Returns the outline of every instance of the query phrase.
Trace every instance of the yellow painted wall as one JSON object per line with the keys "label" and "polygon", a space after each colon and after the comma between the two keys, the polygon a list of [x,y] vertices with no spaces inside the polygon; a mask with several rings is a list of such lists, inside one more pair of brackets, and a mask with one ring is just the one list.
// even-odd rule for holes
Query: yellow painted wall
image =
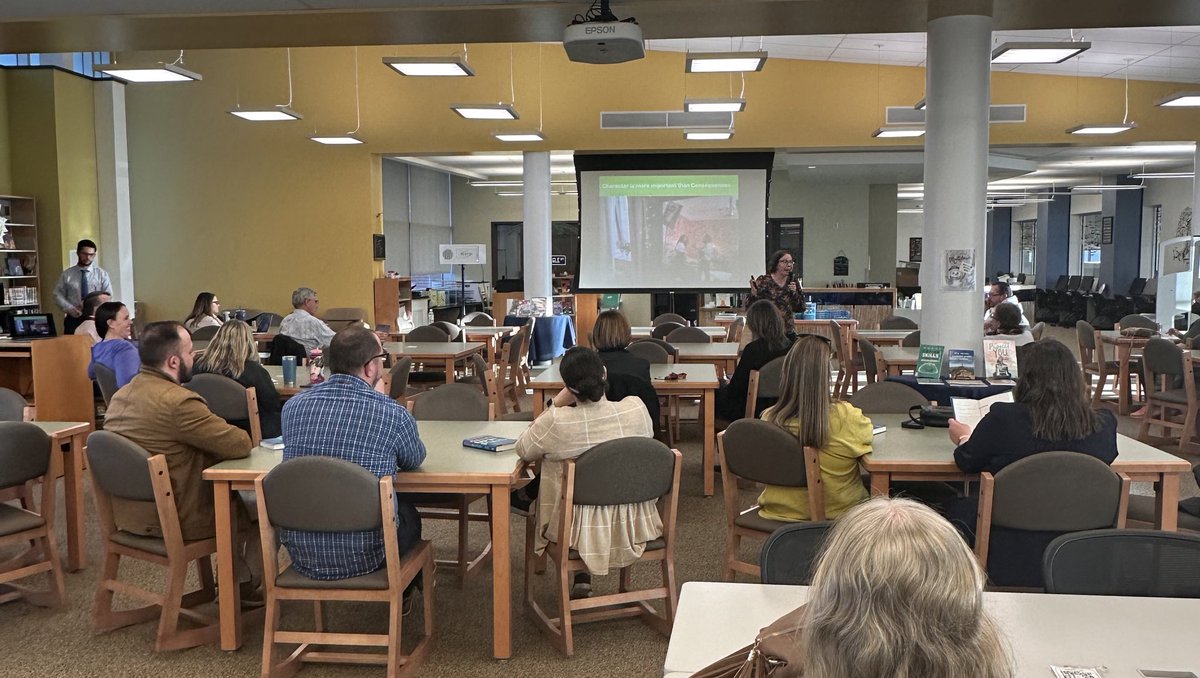
{"label": "yellow painted wall", "polygon": [[12,193],[12,180],[10,154],[11,156],[9,129],[8,94],[8,69],[0,69],[0,193]]}
{"label": "yellow painted wall", "polygon": [[48,264],[56,262],[63,268],[77,263],[75,256],[67,257],[64,250],[73,249],[80,239],[87,238],[97,242],[99,250],[98,260],[103,267],[106,257],[115,260],[116,252],[106,252],[100,237],[96,166],[96,150],[94,82],[56,69],[54,74],[54,118],[57,137],[58,195],[60,214],[58,232],[61,243],[58,251],[44,249],[42,255]]}

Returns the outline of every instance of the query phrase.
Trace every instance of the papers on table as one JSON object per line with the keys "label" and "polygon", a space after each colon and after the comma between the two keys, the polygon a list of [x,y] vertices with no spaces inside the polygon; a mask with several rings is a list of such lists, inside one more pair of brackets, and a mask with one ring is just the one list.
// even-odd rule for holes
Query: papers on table
{"label": "papers on table", "polygon": [[979,422],[990,410],[992,404],[997,402],[1014,403],[1012,392],[1008,391],[978,400],[967,398],[952,397],[952,404],[954,411],[954,418],[960,422],[969,425],[973,431]]}

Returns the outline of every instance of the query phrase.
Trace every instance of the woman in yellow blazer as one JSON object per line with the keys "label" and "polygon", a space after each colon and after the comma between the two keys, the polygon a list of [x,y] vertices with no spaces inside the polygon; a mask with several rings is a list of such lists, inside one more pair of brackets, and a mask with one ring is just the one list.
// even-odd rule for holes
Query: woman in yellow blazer
{"label": "woman in yellow blazer", "polygon": [[[829,342],[820,336],[806,335],[796,341],[784,360],[780,399],[776,405],[763,412],[761,418],[793,433],[803,445],[817,448],[825,495],[826,515],[831,519],[839,516],[852,506],[867,499],[868,494],[860,478],[858,459],[872,450],[873,424],[861,411],[850,403],[830,398],[830,362],[832,354]],[[759,497],[760,515],[768,519],[786,521],[810,521],[808,489],[767,485]]]}

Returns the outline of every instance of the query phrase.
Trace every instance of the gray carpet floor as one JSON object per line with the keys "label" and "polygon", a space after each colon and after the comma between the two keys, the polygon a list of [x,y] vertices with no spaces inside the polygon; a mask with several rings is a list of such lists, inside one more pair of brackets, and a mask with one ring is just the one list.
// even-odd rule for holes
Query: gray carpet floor
{"label": "gray carpet floor", "polygon": [[[456,577],[445,571],[439,574],[434,592],[436,640],[420,676],[660,676],[668,639],[636,620],[613,620],[576,627],[574,658],[564,659],[523,613],[524,520],[516,516],[512,519],[513,625],[513,658],[502,662],[491,658],[491,571],[489,563],[460,588]],[[211,646],[158,655],[152,650],[156,624],[149,623],[95,635],[90,626],[100,550],[94,518],[88,518],[89,568],[66,576],[68,603],[60,610],[35,608],[21,601],[0,605],[0,676],[245,676],[259,673],[261,660],[261,616],[248,625],[243,649],[229,654]],[[700,430],[685,423],[679,448],[684,454],[676,560],[677,583],[698,580],[719,581],[725,529],[719,479],[716,497],[702,497]],[[334,630],[381,632],[387,627],[382,607],[345,603],[327,605],[327,626]],[[425,537],[433,539],[438,557],[452,557],[455,538],[450,521],[426,521]],[[302,676],[381,676],[382,668],[310,664]],[[122,578],[161,591],[161,569],[136,563],[122,566]],[[544,607],[554,607],[554,575],[549,572],[536,578],[536,594]],[[303,628],[311,619],[311,608],[299,605],[284,611],[284,627]],[[660,570],[650,564],[635,566],[635,584],[652,585]],[[485,524],[472,526],[472,547],[478,549],[487,541]],[[1181,497],[1197,496],[1198,491],[1192,476],[1184,476]],[[1119,429],[1126,435],[1137,435],[1137,421],[1122,416]],[[615,589],[615,575],[596,578],[595,588],[601,591]],[[420,611],[405,618],[407,637],[420,623]],[[1073,345],[1073,332],[1051,328],[1066,344]],[[748,544],[743,557],[754,559],[758,543]],[[1135,484],[1134,492],[1149,493],[1149,485]],[[60,524],[58,544],[65,544],[65,534]],[[1200,457],[1187,457],[1196,466]]]}

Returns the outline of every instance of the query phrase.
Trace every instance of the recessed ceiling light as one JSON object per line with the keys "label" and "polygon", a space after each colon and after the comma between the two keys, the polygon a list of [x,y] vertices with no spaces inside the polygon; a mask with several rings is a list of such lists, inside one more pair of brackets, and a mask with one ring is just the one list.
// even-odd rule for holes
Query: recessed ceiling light
{"label": "recessed ceiling light", "polygon": [[1200,92],[1192,91],[1187,91],[1183,92],[1176,92],[1156,101],[1155,105],[1163,107],[1200,107]]}
{"label": "recessed ceiling light", "polygon": [[511,104],[455,104],[450,107],[463,118],[472,119],[497,120],[514,120],[520,118]]}
{"label": "recessed ceiling light", "polygon": [[716,99],[691,99],[685,100],[685,111],[690,112],[740,112],[745,110],[746,102],[745,98],[718,98]]}
{"label": "recessed ceiling light", "polygon": [[872,133],[871,137],[882,138],[909,138],[920,137],[925,134],[925,128],[917,126],[889,126],[879,128]]}
{"label": "recessed ceiling light", "polygon": [[532,132],[497,132],[492,135],[498,140],[506,142],[534,142],[545,141],[541,132],[534,131]]}
{"label": "recessed ceiling light", "polygon": [[383,57],[383,63],[402,75],[418,77],[464,77],[475,76],[474,72],[462,58],[456,57]]}
{"label": "recessed ceiling light", "polygon": [[1121,133],[1136,128],[1136,123],[1131,122],[1127,123],[1097,124],[1083,124],[1066,130],[1066,133],[1084,135],[1107,135]]}
{"label": "recessed ceiling light", "polygon": [[744,72],[761,71],[764,65],[768,55],[764,50],[755,52],[716,52],[712,53],[694,52],[688,52],[686,56],[686,71],[692,73],[735,72]]}
{"label": "recessed ceiling light", "polygon": [[685,130],[685,139],[690,140],[728,140],[733,136],[734,130],[728,129],[700,130]]}
{"label": "recessed ceiling light", "polygon": [[188,82],[202,80],[202,75],[173,64],[159,64],[147,65],[125,64],[104,64],[93,67],[95,71],[99,71],[126,82],[141,83]]}
{"label": "recessed ceiling light", "polygon": [[283,105],[267,108],[254,109],[246,108],[237,108],[227,111],[231,114],[243,119],[250,121],[286,121],[302,119],[302,115]]}
{"label": "recessed ceiling light", "polygon": [[355,135],[349,134],[344,135],[329,135],[331,136],[316,135],[310,136],[309,139],[315,142],[326,145],[356,145],[365,143],[360,138]]}
{"label": "recessed ceiling light", "polygon": [[1006,42],[993,49],[991,62],[998,64],[1051,64],[1063,62],[1090,48],[1091,42],[1049,41],[1045,42]]}

